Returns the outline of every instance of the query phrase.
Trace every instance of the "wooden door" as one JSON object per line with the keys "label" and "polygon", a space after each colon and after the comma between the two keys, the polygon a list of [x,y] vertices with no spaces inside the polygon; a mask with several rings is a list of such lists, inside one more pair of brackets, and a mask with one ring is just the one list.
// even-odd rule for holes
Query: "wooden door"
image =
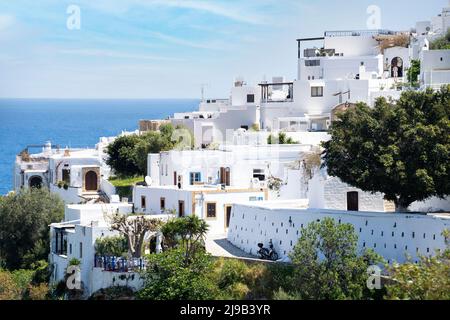
{"label": "wooden door", "polygon": [[347,192],[347,210],[350,211],[357,211],[359,210],[358,193],[359,192],[354,191],[352,192]]}

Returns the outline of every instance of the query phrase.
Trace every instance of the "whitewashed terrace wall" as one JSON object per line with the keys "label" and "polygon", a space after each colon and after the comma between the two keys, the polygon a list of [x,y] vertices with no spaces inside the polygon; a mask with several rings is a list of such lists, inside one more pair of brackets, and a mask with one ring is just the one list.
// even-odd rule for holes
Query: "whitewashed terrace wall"
{"label": "whitewashed terrace wall", "polygon": [[258,242],[264,243],[266,247],[271,239],[281,259],[289,254],[297,242],[302,227],[306,227],[308,223],[330,217],[342,223],[348,223],[352,224],[359,238],[358,243],[358,249],[371,248],[381,255],[389,262],[395,261],[404,262],[408,253],[414,261],[418,259],[417,253],[425,255],[434,253],[436,249],[445,249],[445,240],[442,234],[443,230],[450,228],[450,219],[414,214],[398,214],[374,212],[354,212],[319,209],[274,209],[253,205],[238,205],[233,206],[228,235],[228,240],[233,244],[248,253],[256,255]]}
{"label": "whitewashed terrace wall", "polygon": [[104,288],[108,288],[114,286],[127,286],[131,288],[136,291],[141,289],[143,285],[143,280],[138,272],[116,272],[104,271],[103,268],[93,268],[92,273],[92,282],[90,288],[90,294],[94,293],[99,290]]}

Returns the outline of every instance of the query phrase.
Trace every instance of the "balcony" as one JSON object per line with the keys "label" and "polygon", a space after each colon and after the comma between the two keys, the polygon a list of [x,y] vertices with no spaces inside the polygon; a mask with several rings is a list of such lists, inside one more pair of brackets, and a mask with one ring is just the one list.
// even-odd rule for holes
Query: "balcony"
{"label": "balcony", "polygon": [[293,102],[293,82],[282,82],[278,83],[263,83],[258,85],[261,87],[261,103],[272,103],[289,102]]}
{"label": "balcony", "polygon": [[145,259],[141,258],[133,258],[127,259],[122,257],[108,256],[101,256],[95,255],[94,260],[94,268],[101,268],[105,271],[114,272],[135,272],[145,270],[147,265]]}

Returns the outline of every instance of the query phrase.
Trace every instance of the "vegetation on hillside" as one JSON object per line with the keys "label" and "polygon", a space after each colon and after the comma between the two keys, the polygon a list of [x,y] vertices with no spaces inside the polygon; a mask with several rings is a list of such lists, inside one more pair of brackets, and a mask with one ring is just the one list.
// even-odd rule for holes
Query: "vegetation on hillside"
{"label": "vegetation on hillside", "polygon": [[50,246],[49,231],[49,224],[63,220],[64,213],[64,205],[62,200],[56,195],[43,188],[37,189],[33,189],[21,190],[21,193],[6,195],[0,203],[0,258],[1,266],[11,270],[23,268],[27,269],[32,267],[35,262],[41,260],[47,260]]}

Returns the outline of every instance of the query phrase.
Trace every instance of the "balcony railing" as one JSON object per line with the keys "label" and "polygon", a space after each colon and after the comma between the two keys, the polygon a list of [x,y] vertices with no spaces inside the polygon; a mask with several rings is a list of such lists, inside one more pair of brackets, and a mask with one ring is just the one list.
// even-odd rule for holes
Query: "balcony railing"
{"label": "balcony railing", "polygon": [[103,256],[95,255],[94,262],[94,268],[103,268],[104,271],[117,272],[135,272],[145,270],[147,265],[145,259],[141,258],[135,258],[127,259],[122,257],[108,256]]}

